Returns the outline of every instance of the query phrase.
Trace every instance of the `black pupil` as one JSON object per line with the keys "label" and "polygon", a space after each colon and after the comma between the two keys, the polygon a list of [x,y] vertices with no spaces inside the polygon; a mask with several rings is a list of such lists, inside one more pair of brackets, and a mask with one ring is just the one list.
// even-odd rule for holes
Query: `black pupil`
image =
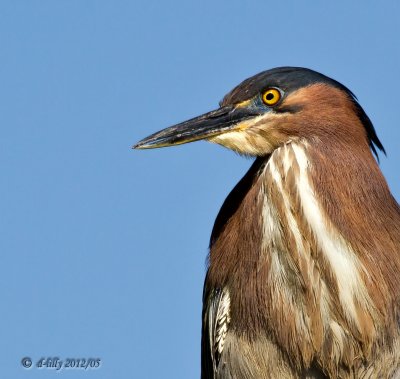
{"label": "black pupil", "polygon": [[273,93],[269,93],[266,95],[266,99],[270,101],[271,100],[275,97]]}

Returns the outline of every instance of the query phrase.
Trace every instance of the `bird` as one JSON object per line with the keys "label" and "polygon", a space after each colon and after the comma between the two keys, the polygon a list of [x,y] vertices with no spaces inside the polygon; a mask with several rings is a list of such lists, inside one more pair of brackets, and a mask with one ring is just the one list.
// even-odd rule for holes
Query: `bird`
{"label": "bird", "polygon": [[218,144],[254,160],[249,170],[228,195],[217,216],[212,230],[203,294],[201,353],[201,379],[318,378],[400,378],[400,208],[380,170],[378,153],[386,153],[371,121],[353,93],[339,82],[311,69],[299,67],[278,67],[261,72],[243,81],[225,96],[217,109],[155,133],[137,143],[133,149],[148,149],[172,146],[200,140]]}

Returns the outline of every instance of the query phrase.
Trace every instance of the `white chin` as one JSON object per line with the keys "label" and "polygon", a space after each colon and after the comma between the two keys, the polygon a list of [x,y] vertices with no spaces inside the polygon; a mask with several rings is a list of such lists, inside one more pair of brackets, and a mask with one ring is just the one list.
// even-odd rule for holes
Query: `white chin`
{"label": "white chin", "polygon": [[259,135],[254,134],[254,135],[242,130],[243,131],[236,131],[226,132],[220,135],[218,135],[209,139],[210,142],[219,144],[236,152],[242,155],[253,156],[262,156],[271,153],[274,149],[272,145],[262,137]]}

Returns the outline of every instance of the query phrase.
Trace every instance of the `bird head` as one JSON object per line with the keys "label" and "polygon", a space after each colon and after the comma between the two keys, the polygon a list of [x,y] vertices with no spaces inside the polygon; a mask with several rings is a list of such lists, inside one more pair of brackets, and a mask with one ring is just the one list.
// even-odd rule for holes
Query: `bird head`
{"label": "bird head", "polygon": [[311,144],[335,144],[350,149],[359,146],[370,147],[376,155],[375,146],[384,151],[371,122],[350,90],[338,82],[310,69],[294,67],[282,67],[265,71],[245,80],[225,96],[217,109],[155,133],[137,143],[133,148],[144,149],[172,146],[200,140],[205,140],[222,145],[244,155],[255,156],[262,156],[270,154],[282,145],[295,141],[302,141]]}

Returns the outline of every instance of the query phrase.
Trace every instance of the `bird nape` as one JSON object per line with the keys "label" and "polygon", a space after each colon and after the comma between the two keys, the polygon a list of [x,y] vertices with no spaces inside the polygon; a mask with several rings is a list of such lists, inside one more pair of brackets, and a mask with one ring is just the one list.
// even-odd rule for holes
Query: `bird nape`
{"label": "bird nape", "polygon": [[244,81],[225,96],[218,109],[153,134],[133,147],[143,149],[170,146],[204,139],[224,146],[242,154],[256,157],[253,165],[227,197],[216,219],[210,241],[209,263],[203,293],[201,377],[225,379],[278,378],[400,378],[400,208],[392,195],[373,155],[384,149],[370,120],[352,93],[340,83],[312,70],[293,67],[283,67],[265,71]]}

